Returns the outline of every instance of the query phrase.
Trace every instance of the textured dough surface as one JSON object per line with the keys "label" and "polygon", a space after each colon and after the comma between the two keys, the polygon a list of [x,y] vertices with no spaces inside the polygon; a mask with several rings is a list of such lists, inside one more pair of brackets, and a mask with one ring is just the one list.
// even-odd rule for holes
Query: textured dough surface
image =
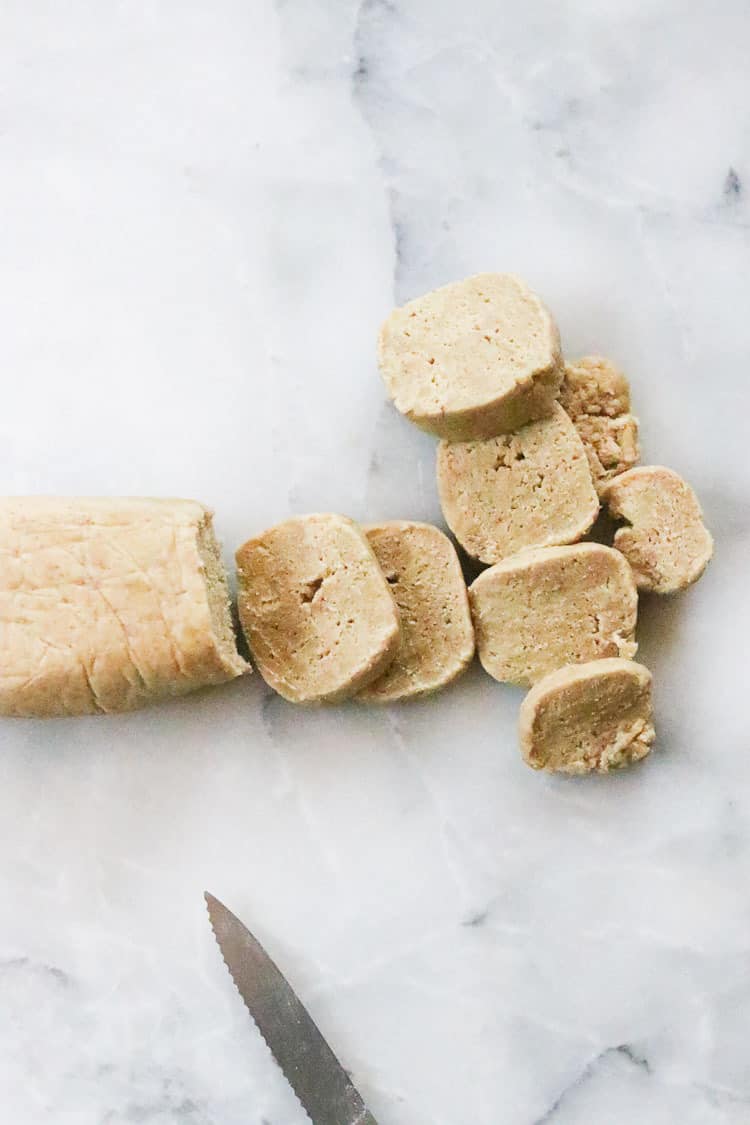
{"label": "textured dough surface", "polygon": [[562,376],[559,333],[553,319],[538,297],[517,277],[501,274],[482,274],[446,286],[422,296],[393,311],[383,325],[379,336],[379,365],[386,387],[397,409],[421,427],[447,440],[462,441],[508,432],[549,413],[557,397]]}
{"label": "textured dough surface", "polygon": [[365,531],[398,605],[402,631],[401,644],[393,661],[385,673],[357,697],[364,702],[392,702],[433,692],[453,681],[473,659],[474,637],[466,587],[457,555],[451,541],[437,528],[429,524],[404,521],[391,521],[365,527]]}
{"label": "textured dough surface", "polygon": [[517,433],[474,442],[455,443],[441,442],[438,450],[437,477],[441,505],[447,523],[466,552],[486,563],[494,563],[528,548],[566,544],[579,540],[592,525],[600,508],[582,442],[565,411],[556,403],[550,416],[523,426]]}
{"label": "textured dough surface", "polygon": [[618,657],[561,668],[547,675],[532,688],[521,705],[519,724],[520,745],[525,760],[533,768],[577,774],[615,770],[636,762],[649,754],[655,735],[652,719],[651,673],[642,665]]}
{"label": "textured dough surface", "polygon": [[487,672],[497,680],[527,686],[560,666],[611,657],[631,658],[637,650],[634,637],[637,614],[637,592],[629,564],[619,552],[597,543],[531,550],[493,566],[478,576],[469,591],[480,661]]}
{"label": "textured dough surface", "polygon": [[630,391],[628,382],[623,373],[608,359],[597,356],[588,356],[565,364],[565,372],[560,394],[560,403],[571,418],[584,444],[596,489],[600,491],[608,480],[634,466],[639,458],[638,421],[630,412]]}
{"label": "textured dough surface", "polygon": [[693,489],[673,470],[660,466],[641,466],[614,478],[603,492],[602,498],[613,518],[626,520],[629,525],[617,529],[613,543],[627,558],[632,568],[639,588],[665,595],[685,589],[702,575],[713,553],[713,539],[704,524],[701,508]]}
{"label": "textured dough surface", "polygon": [[212,531],[210,511],[190,500],[19,497],[0,500],[0,715],[43,717],[126,711],[159,697],[183,694],[197,688],[230,680],[249,669],[237,653],[231,623],[226,578]]}
{"label": "textured dough surface", "polygon": [[237,552],[239,617],[258,669],[265,680],[290,702],[335,702],[353,695],[383,673],[397,653],[401,636],[397,606],[366,536],[358,525],[341,515],[315,514],[291,519],[246,542]]}

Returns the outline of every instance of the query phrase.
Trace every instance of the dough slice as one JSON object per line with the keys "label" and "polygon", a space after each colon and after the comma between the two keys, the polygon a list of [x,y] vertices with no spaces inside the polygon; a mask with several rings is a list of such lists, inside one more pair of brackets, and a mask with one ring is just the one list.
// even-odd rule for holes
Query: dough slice
{"label": "dough slice", "polygon": [[250,669],[236,651],[225,573],[212,529],[210,512],[199,503],[187,500],[28,497],[0,499],[0,715],[43,717],[126,711],[151,700],[230,680]]}
{"label": "dough slice", "polygon": [[330,514],[314,514],[291,519],[246,542],[236,553],[239,586],[238,600],[241,623],[260,674],[282,696],[292,702],[336,702],[355,694],[381,675],[397,654],[401,639],[398,610],[385,577],[361,528],[347,517]]}
{"label": "dough slice", "polygon": [[662,594],[669,594],[685,589],[702,575],[713,553],[713,539],[703,523],[702,511],[694,491],[676,472],[661,466],[642,466],[615,477],[601,495],[612,517],[628,521],[628,525],[617,529],[613,543],[627,558],[632,568],[638,588]]}
{"label": "dough slice", "polygon": [[608,359],[597,356],[588,356],[566,364],[560,396],[560,403],[571,418],[584,444],[597,492],[601,490],[608,480],[634,466],[639,458],[638,421],[630,412],[630,391],[628,382],[623,373]]}
{"label": "dough slice", "polygon": [[523,757],[532,768],[576,774],[595,771],[606,772],[624,767],[645,757],[650,751],[655,735],[652,719],[651,673],[642,665],[618,657],[563,667],[547,675],[532,688],[521,705],[519,725],[520,744]]}
{"label": "dough slice", "polygon": [[438,450],[437,479],[442,509],[447,523],[466,552],[484,562],[492,564],[525,549],[571,543],[581,538],[592,525],[600,508],[580,437],[564,410],[556,403],[550,416],[522,427],[517,433],[474,442],[456,443],[441,442]]}
{"label": "dough slice", "polygon": [[531,550],[492,566],[477,577],[469,591],[480,661],[487,672],[497,680],[527,686],[560,666],[610,657],[632,658],[637,649],[634,639],[637,611],[637,592],[630,567],[620,552],[597,543]]}
{"label": "dough slice", "polygon": [[464,441],[511,431],[531,420],[548,414],[559,393],[562,371],[559,334],[553,319],[538,297],[518,277],[490,273],[477,275],[426,294],[393,311],[383,325],[379,336],[379,364],[388,392],[398,410],[422,428],[447,440]]}
{"label": "dough slice", "polygon": [[357,696],[364,702],[392,702],[433,692],[453,681],[470,662],[474,653],[474,636],[465,583],[456,552],[450,540],[437,528],[429,524],[403,521],[392,521],[366,526],[365,532],[394,595],[400,612],[403,639],[394,660],[385,673]]}

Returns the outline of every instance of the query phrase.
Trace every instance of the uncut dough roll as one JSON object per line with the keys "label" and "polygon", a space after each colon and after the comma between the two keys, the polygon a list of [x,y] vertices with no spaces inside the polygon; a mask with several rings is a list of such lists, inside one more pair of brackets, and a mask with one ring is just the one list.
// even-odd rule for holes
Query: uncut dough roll
{"label": "uncut dough roll", "polygon": [[225,573],[214,536],[209,510],[192,500],[23,497],[0,499],[0,715],[45,717],[128,711],[154,699],[184,694],[197,688],[230,680],[250,670],[236,651]]}
{"label": "uncut dough roll", "polygon": [[431,524],[405,521],[390,521],[363,528],[399,606],[403,639],[393,662],[383,675],[357,696],[360,701],[371,703],[387,703],[428,694],[445,686],[457,677],[473,659],[474,637],[466,587],[456,551],[448,537]]}
{"label": "uncut dough roll", "polygon": [[702,575],[713,554],[713,539],[703,523],[703,515],[694,491],[675,471],[661,466],[642,466],[615,477],[603,491],[602,498],[613,518],[626,520],[628,525],[619,528],[614,535],[614,545],[630,562],[638,588],[662,594],[671,594],[685,589]]}
{"label": "uncut dough roll", "polygon": [[517,433],[474,442],[455,443],[441,442],[438,449],[437,478],[440,500],[445,519],[459,542],[470,555],[491,564],[529,548],[567,544],[579,540],[591,527],[600,508],[580,437],[564,410],[556,403],[550,416],[522,427]]}
{"label": "uncut dough roll", "polygon": [[238,601],[241,623],[257,666],[265,681],[287,700],[298,703],[336,702],[356,694],[384,672],[398,651],[401,639],[398,610],[389,586],[362,529],[350,519],[335,514],[312,514],[287,520],[241,546],[236,553],[239,586]]}
{"label": "uncut dough roll", "polygon": [[587,356],[566,364],[559,402],[569,415],[579,434],[586,450],[595,487],[599,493],[610,479],[634,466],[639,459],[638,421],[630,412],[630,389],[626,376],[609,360],[599,356]]}
{"label": "uncut dough roll", "polygon": [[531,689],[521,705],[519,721],[520,746],[524,759],[532,768],[576,774],[616,770],[640,760],[649,753],[655,737],[652,716],[651,673],[642,665],[624,659],[612,658],[563,667],[547,675]]}
{"label": "uncut dough roll", "polygon": [[634,640],[638,597],[630,566],[620,552],[598,543],[531,550],[488,568],[476,578],[469,591],[479,658],[487,673],[499,681],[528,686],[558,667],[611,657],[631,658],[638,648]]}
{"label": "uncut dough roll", "polygon": [[548,310],[523,281],[511,275],[489,273],[477,275],[430,292],[393,311],[382,326],[379,338],[379,366],[389,394],[398,410],[423,429],[450,441],[464,441],[509,432],[531,420],[548,415],[558,395],[563,372],[559,332]]}

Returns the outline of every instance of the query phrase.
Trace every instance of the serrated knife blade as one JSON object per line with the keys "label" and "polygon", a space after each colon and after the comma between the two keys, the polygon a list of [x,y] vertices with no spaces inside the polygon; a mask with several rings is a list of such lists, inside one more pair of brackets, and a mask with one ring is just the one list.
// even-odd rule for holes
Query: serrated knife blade
{"label": "serrated knife blade", "polygon": [[209,892],[204,893],[212,928],[226,965],[239,993],[280,1068],[314,1125],[377,1125],[351,1081],[292,988],[258,941],[235,915]]}

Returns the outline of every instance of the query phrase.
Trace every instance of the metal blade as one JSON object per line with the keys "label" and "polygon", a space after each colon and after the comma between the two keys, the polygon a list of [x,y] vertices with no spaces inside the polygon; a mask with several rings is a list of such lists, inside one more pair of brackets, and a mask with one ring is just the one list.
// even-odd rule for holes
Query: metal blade
{"label": "metal blade", "polygon": [[287,981],[259,943],[237,917],[207,891],[204,896],[214,934],[234,983],[279,1066],[314,1125],[377,1125],[348,1076]]}

